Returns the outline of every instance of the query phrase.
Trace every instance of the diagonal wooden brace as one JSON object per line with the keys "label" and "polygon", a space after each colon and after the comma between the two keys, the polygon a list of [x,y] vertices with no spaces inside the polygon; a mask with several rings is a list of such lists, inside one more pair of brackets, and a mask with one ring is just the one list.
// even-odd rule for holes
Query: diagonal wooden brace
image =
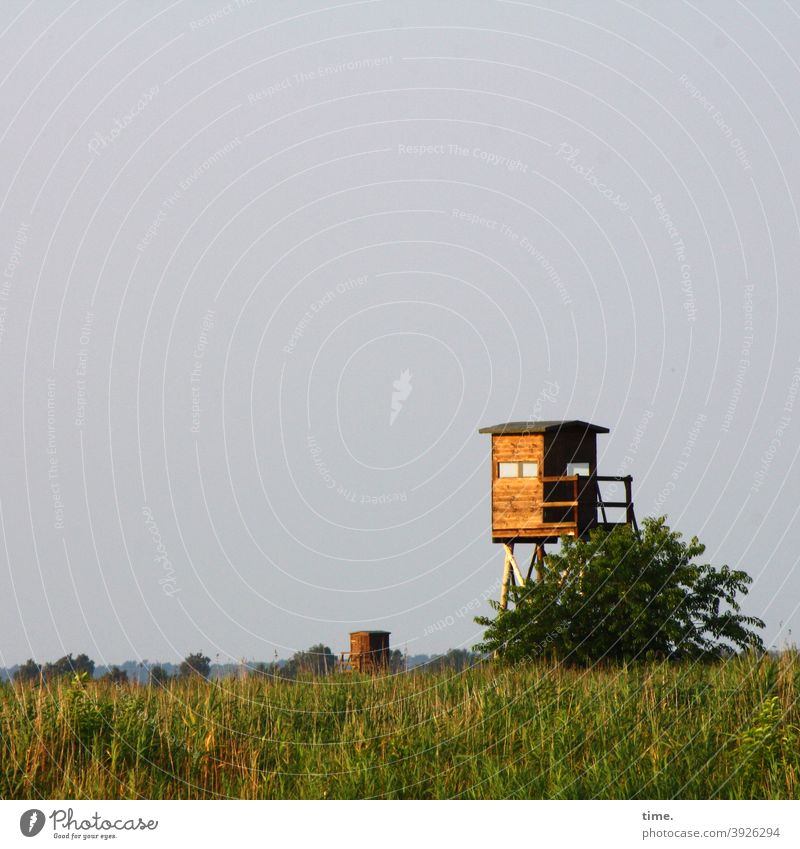
{"label": "diagonal wooden brace", "polygon": [[509,562],[518,585],[520,586],[524,586],[526,582],[513,555],[513,545],[504,544],[504,548],[506,549],[506,557]]}

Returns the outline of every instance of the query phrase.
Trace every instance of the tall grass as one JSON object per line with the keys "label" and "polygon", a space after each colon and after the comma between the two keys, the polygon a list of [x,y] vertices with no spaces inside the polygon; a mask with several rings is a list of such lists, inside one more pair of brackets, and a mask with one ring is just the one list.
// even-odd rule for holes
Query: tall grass
{"label": "tall grass", "polygon": [[800,659],[789,651],[778,658],[746,658],[710,666],[639,665],[582,671],[544,665],[512,669],[488,666],[461,673],[409,674],[380,678],[345,674],[297,681],[256,678],[209,683],[202,680],[177,681],[162,688],[75,681],[39,686],[7,685],[0,690],[0,796],[7,798],[514,798],[796,798],[800,752]]}

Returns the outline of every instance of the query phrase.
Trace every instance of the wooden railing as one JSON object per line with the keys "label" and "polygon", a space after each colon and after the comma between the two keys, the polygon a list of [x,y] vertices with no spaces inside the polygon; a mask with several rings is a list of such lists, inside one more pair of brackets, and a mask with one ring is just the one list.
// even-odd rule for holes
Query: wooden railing
{"label": "wooden railing", "polygon": [[[591,503],[591,496],[581,494],[586,491],[587,486],[579,487],[579,479],[585,478],[590,488],[594,484],[595,499],[593,506],[595,510],[600,509],[604,524],[609,524],[606,509],[618,508],[626,510],[626,523],[630,524],[638,531],[632,499],[632,476],[611,476],[603,475],[579,476],[546,476],[542,478],[543,483],[564,483],[573,482],[573,496],[572,500],[542,501],[542,510],[549,508],[572,508],[572,523],[577,526],[579,522],[578,510],[582,503]],[[604,500],[599,486],[600,482],[620,482],[625,484],[625,501],[608,501]],[[543,522],[541,527],[552,528],[566,524],[562,522]]]}
{"label": "wooden railing", "polygon": [[[632,476],[607,476],[595,475],[597,503],[596,501],[596,508],[600,508],[604,523],[608,523],[606,508],[616,508],[625,509],[626,513],[626,522],[632,525],[638,533],[638,527],[635,516],[632,497]],[[599,486],[599,482],[622,482],[625,486],[625,501],[604,501]]]}
{"label": "wooden railing", "polygon": [[[610,476],[593,474],[588,476],[581,475],[545,476],[541,477],[542,485],[572,483],[572,499],[544,500],[540,503],[541,513],[541,521],[532,526],[518,529],[494,528],[495,538],[523,538],[531,535],[532,531],[543,531],[552,536],[577,536],[597,524],[611,526],[618,523],[609,520],[607,509],[618,508],[625,510],[625,523],[630,524],[638,534],[639,529],[636,521],[632,496],[632,476]],[[625,488],[624,500],[617,501],[604,500],[600,487],[600,482],[616,482],[623,483]],[[562,508],[563,514],[559,521],[544,521],[545,511],[551,508]],[[598,523],[597,510],[601,513],[602,521]],[[580,515],[582,507],[585,515]]]}

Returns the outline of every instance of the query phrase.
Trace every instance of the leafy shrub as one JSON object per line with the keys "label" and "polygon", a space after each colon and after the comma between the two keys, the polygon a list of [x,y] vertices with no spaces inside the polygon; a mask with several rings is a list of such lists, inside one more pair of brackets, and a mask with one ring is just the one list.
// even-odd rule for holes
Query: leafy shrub
{"label": "leafy shrub", "polygon": [[745,594],[752,579],[743,571],[695,562],[706,548],[694,537],[686,544],[679,533],[670,530],[663,518],[645,518],[641,536],[628,525],[593,530],[588,540],[565,538],[560,552],[548,555],[541,581],[510,589],[515,606],[503,612],[494,601],[497,618],[477,617],[476,622],[487,627],[483,641],[475,649],[489,653],[501,653],[510,662],[524,661],[543,656],[584,666],[601,660],[715,658],[730,656],[738,649],[763,649],[762,639],[751,629],[764,627],[760,619],[741,614],[737,594]]}

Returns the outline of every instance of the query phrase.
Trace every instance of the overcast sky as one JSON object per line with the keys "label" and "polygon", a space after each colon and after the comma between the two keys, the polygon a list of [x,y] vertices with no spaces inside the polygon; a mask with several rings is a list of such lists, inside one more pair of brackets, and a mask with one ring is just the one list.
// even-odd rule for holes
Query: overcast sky
{"label": "overcast sky", "polygon": [[766,643],[781,646],[797,636],[800,413],[800,231],[796,196],[800,178],[800,6],[795,2],[638,2],[362,0],[358,2],[5,2],[0,23],[0,386],[2,390],[0,489],[0,665],[85,651],[99,662],[175,660],[196,649],[221,660],[283,656],[319,641],[346,650],[349,630],[390,629],[393,646],[426,653],[474,645],[481,633],[472,620],[498,592],[503,550],[491,544],[489,440],[477,428],[518,418],[580,418],[612,429],[598,440],[600,473],[633,475],[637,515],[667,514],[672,526],[707,543],[707,560],[746,569],[755,579],[744,610],[767,620]]}

